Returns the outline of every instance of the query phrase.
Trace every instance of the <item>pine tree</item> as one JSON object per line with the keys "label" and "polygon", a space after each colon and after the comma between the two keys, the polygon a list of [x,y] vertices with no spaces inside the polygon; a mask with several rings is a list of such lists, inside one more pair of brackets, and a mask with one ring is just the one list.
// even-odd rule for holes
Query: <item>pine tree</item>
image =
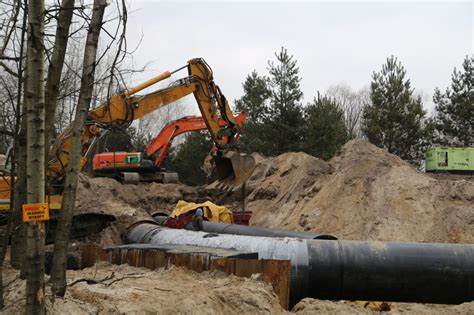
{"label": "pine tree", "polygon": [[243,86],[244,94],[240,99],[235,101],[235,106],[237,111],[245,111],[248,116],[248,121],[255,122],[262,122],[263,118],[268,114],[268,109],[267,102],[271,94],[268,85],[268,79],[264,76],[259,76],[255,69],[251,74],[249,74],[242,85]]}
{"label": "pine tree", "polygon": [[318,91],[317,97],[305,109],[305,114],[304,151],[317,157],[325,159],[331,158],[348,139],[349,134],[345,122],[344,111],[340,105],[333,99],[326,96],[321,96]]}
{"label": "pine tree", "polygon": [[258,152],[267,155],[271,153],[270,150],[271,147],[266,140],[264,135],[266,134],[265,130],[268,129],[264,122],[267,118],[269,114],[268,100],[269,100],[271,93],[268,84],[268,79],[263,76],[259,76],[255,70],[250,74],[249,74],[243,84],[244,94],[241,98],[235,101],[236,106],[235,107],[236,111],[244,111],[247,113],[248,117],[245,123],[243,135],[239,141],[239,144],[243,152]]}
{"label": "pine tree", "polygon": [[286,48],[282,47],[280,53],[275,53],[276,58],[276,62],[269,61],[268,65],[270,90],[271,90],[270,105],[268,117],[264,121],[269,127],[265,136],[267,141],[272,146],[270,152],[273,155],[280,154],[284,152],[299,150],[301,146],[303,119],[303,113],[302,106],[300,102],[303,96],[300,86],[299,68],[297,66],[297,61],[292,58],[288,53]]}
{"label": "pine tree", "polygon": [[436,87],[433,100],[436,105],[435,130],[434,142],[443,145],[453,145],[474,146],[474,57],[466,56],[463,63],[463,71],[457,71],[455,67],[452,76],[452,80],[451,87],[447,88],[444,94]]}
{"label": "pine tree", "polygon": [[188,135],[186,139],[178,148],[176,154],[173,154],[172,161],[172,169],[178,173],[180,182],[193,186],[205,184],[206,175],[201,168],[206,157],[211,149],[212,143],[208,132],[193,132]]}
{"label": "pine tree", "polygon": [[404,68],[398,60],[392,55],[383,66],[381,72],[374,72],[372,79],[370,90],[370,104],[366,104],[363,111],[363,121],[362,130],[364,134],[370,142],[389,151],[410,162],[417,162],[421,157],[426,141],[429,129],[425,127],[425,120],[426,112],[423,110],[421,96],[415,96],[409,79],[405,78],[406,72]]}

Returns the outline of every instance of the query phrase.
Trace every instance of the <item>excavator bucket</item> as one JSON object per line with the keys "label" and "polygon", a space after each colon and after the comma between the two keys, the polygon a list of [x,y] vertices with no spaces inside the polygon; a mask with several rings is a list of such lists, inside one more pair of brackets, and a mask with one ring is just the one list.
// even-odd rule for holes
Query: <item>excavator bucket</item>
{"label": "excavator bucket", "polygon": [[217,172],[218,179],[222,181],[230,181],[236,186],[245,183],[252,174],[256,166],[255,159],[251,156],[246,154],[242,154],[235,151],[228,151],[222,156],[217,156],[215,159],[215,164]]}

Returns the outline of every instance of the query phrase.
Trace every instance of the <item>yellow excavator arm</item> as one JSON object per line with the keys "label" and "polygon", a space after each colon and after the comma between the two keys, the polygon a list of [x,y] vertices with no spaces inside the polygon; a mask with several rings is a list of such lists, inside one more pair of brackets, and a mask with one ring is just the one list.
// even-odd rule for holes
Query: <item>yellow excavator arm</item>
{"label": "yellow excavator arm", "polygon": [[[235,123],[233,114],[227,101],[214,81],[212,70],[201,57],[187,61],[188,76],[172,83],[169,87],[141,96],[136,93],[156,83],[168,78],[174,73],[184,68],[184,67],[172,72],[167,71],[143,83],[120,94],[110,97],[107,103],[99,106],[89,112],[83,136],[83,153],[81,163],[81,171],[87,161],[87,154],[94,142],[100,135],[103,128],[126,125],[154,111],[159,108],[172,103],[188,95],[193,93],[198,104],[199,108],[213,140],[221,152],[221,156],[225,155],[227,150],[233,148],[234,137],[239,131],[239,126]],[[50,152],[47,174],[53,183],[59,182],[63,179],[69,159],[69,153],[71,145],[71,137],[72,123],[57,138]],[[219,125],[219,115],[228,123],[224,128]],[[253,168],[252,161],[247,160],[247,168]],[[237,175],[239,182],[243,179]],[[239,157],[239,161],[243,158]]]}

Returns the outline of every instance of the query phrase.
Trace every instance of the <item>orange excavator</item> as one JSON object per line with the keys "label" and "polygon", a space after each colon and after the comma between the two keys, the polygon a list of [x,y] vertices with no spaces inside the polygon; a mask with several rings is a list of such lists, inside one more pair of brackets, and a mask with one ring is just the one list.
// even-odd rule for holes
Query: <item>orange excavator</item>
{"label": "orange excavator", "polygon": [[[203,130],[207,129],[204,118],[200,116],[187,116],[171,122],[167,124],[155,138],[148,144],[143,152],[109,152],[96,154],[93,158],[93,175],[99,177],[112,177],[124,183],[147,182],[153,181],[164,183],[178,182],[178,175],[173,172],[168,172],[162,165],[164,160],[168,155],[174,138],[184,133]],[[244,111],[233,117],[236,123],[241,130],[247,117]],[[219,126],[225,127],[227,123],[224,119],[219,118]],[[214,146],[212,152],[217,151]]]}

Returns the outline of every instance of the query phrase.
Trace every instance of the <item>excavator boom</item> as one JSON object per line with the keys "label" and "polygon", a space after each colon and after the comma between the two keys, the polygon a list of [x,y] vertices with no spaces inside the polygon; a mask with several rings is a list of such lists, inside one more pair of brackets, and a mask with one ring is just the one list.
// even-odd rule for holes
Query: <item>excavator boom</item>
{"label": "excavator boom", "polygon": [[[177,136],[184,133],[194,131],[205,130],[207,127],[203,118],[199,116],[188,116],[172,122],[165,126],[157,136],[149,143],[145,149],[145,153],[147,157],[151,157],[158,152],[159,152],[154,161],[155,167],[160,167],[165,157],[168,155],[173,139]],[[242,128],[247,116],[245,112],[242,112],[234,117],[234,120],[239,127]],[[218,122],[220,127],[224,127],[228,124],[220,117]]]}
{"label": "excavator boom", "polygon": [[[101,130],[118,126],[126,126],[136,119],[141,118],[163,106],[168,105],[190,94],[194,95],[206,126],[217,148],[217,154],[216,163],[227,159],[228,151],[233,149],[236,138],[241,129],[234,119],[230,106],[218,87],[214,82],[212,70],[202,58],[196,58],[187,62],[188,76],[173,82],[169,87],[144,95],[135,95],[140,91],[154,84],[170,77],[174,72],[167,71],[135,87],[113,96],[106,103],[99,106],[89,112],[83,137],[83,156],[81,162],[81,169],[85,166],[87,159],[87,154],[93,144],[101,135]],[[69,153],[71,145],[71,136],[72,124],[59,135],[50,153],[47,174],[53,185],[60,183],[63,179],[69,160]],[[233,163],[231,158],[230,163],[225,163],[227,168],[232,168],[231,172],[225,172],[225,177],[233,177],[239,181],[234,184],[240,184],[242,176],[231,176],[241,172],[238,165]],[[244,157],[247,161],[246,165],[255,166],[252,156]],[[220,126],[219,117],[225,122],[225,126]]]}

